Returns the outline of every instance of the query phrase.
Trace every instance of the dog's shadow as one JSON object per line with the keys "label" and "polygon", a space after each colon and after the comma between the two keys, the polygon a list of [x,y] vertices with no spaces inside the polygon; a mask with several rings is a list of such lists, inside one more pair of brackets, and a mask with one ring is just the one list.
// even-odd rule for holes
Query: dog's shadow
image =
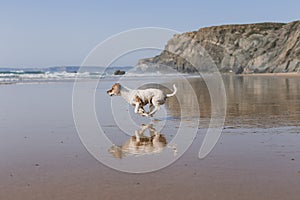
{"label": "dog's shadow", "polygon": [[[131,137],[120,146],[115,145],[109,148],[108,151],[116,158],[121,158],[129,156],[145,155],[161,153],[166,146],[167,145],[167,141],[165,135],[157,131],[156,130],[153,126],[153,124],[141,124],[141,129],[135,130],[135,135]],[[148,129],[149,135],[150,136],[146,136],[145,133]]]}

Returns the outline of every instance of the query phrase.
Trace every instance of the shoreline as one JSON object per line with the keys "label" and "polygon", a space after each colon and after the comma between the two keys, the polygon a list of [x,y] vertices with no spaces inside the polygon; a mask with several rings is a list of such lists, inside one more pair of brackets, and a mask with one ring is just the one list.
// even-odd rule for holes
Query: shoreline
{"label": "shoreline", "polygon": [[[141,79],[145,78],[149,79],[156,78],[165,78],[167,79],[172,77],[168,75],[170,74],[162,74],[159,76],[153,76],[153,74],[149,74],[149,76],[124,76],[108,77],[96,79],[88,78],[84,79],[80,79],[74,78],[75,79],[47,80],[48,79],[42,80],[23,81],[5,82],[0,82],[0,85],[24,84],[38,84],[57,83],[83,81],[83,82],[88,81],[93,81],[97,80],[102,81],[108,81],[122,79]],[[299,78],[300,76],[300,72],[288,72],[286,73],[257,73],[245,74],[225,73],[220,73],[222,77],[223,76],[231,76],[252,77],[282,77]],[[202,78],[201,74],[187,73],[185,74],[180,74],[180,76],[184,76],[187,78]]]}
{"label": "shoreline", "polygon": [[235,74],[238,76],[259,76],[274,77],[300,77],[300,73],[298,72],[291,72],[287,73],[261,73],[245,74]]}

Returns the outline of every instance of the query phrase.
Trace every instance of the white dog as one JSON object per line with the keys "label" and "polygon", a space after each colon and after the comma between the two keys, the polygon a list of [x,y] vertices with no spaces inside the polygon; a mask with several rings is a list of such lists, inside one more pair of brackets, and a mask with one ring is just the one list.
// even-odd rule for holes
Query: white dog
{"label": "white dog", "polygon": [[[169,94],[165,94],[162,90],[158,89],[151,88],[143,90],[140,90],[130,89],[117,83],[115,83],[112,87],[112,89],[108,90],[107,93],[111,96],[122,96],[127,102],[135,107],[134,112],[141,115],[141,116],[152,117],[154,113],[158,111],[160,109],[160,105],[163,105],[166,101],[167,98],[175,95],[177,91],[175,84],[173,86],[174,90],[173,93]],[[149,113],[145,112],[144,108],[143,107],[148,104],[149,104]]]}

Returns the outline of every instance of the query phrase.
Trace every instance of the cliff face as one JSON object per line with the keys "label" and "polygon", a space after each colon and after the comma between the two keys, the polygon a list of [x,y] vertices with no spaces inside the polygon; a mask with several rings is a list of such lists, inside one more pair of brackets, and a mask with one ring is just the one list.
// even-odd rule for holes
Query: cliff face
{"label": "cliff face", "polygon": [[[195,50],[195,47],[200,45],[210,57],[212,61],[218,68],[222,72],[248,73],[283,72],[300,72],[300,20],[286,24],[278,23],[267,23],[240,25],[228,25],[202,28],[197,31],[174,35],[174,37],[168,41],[164,51],[159,55],[152,58],[143,59],[139,61],[137,68],[143,70],[155,67],[163,70],[166,65],[181,72],[194,72],[197,70],[209,70],[209,64],[200,60],[204,58],[199,55],[199,51]],[[186,56],[192,57],[195,61],[193,66],[186,60]]]}

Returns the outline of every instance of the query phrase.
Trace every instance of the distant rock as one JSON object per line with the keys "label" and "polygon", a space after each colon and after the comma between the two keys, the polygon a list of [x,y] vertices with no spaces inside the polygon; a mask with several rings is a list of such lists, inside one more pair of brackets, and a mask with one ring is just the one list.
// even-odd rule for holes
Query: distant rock
{"label": "distant rock", "polygon": [[[282,23],[265,23],[238,25],[227,25],[202,28],[197,31],[174,35],[174,37],[167,42],[165,49],[160,55],[150,58],[139,60],[137,67],[138,70],[145,71],[152,68],[157,68],[163,71],[166,65],[178,71],[186,73],[209,70],[211,63],[215,64],[221,72],[233,72],[237,74],[254,73],[300,72],[300,20],[286,24]],[[213,62],[204,61],[195,47],[196,45],[200,46],[205,50]],[[185,60],[186,56],[191,57],[196,65],[195,67]]]}
{"label": "distant rock", "polygon": [[114,75],[124,75],[126,72],[122,70],[116,70],[114,73]]}

